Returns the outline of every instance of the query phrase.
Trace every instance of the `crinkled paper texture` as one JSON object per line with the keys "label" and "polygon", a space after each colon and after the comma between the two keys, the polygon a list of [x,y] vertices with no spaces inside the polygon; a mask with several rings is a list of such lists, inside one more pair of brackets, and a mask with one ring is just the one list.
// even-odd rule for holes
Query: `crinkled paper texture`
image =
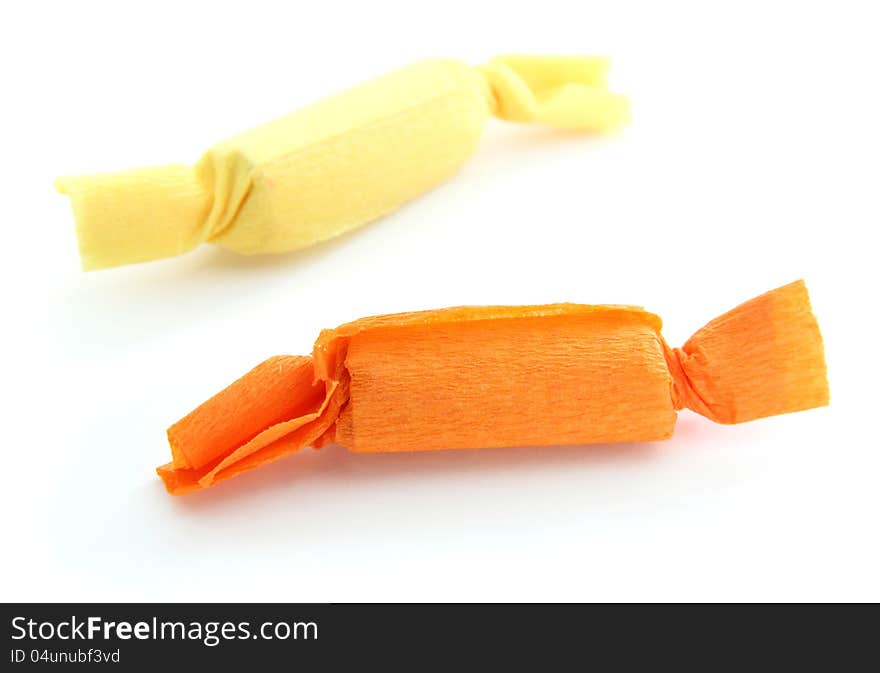
{"label": "crinkled paper texture", "polygon": [[57,188],[71,198],[83,268],[98,269],[182,254],[206,240],[243,254],[274,253],[303,248],[344,233],[384,215],[442,182],[476,149],[486,122],[492,114],[505,119],[599,132],[620,126],[627,119],[627,101],[606,89],[607,61],[597,57],[499,57],[479,69],[451,59],[418,62],[214,145],[193,168],[177,164],[105,174],[58,179]]}
{"label": "crinkled paper texture", "polygon": [[311,445],[337,442],[353,451],[371,453],[443,449],[626,442],[662,440],[672,436],[678,409],[689,408],[721,423],[736,423],[828,404],[828,391],[822,341],[803,282],[796,282],[751,300],[705,325],[681,349],[668,347],[660,333],[661,320],[638,307],[565,304],[511,307],[465,307],[366,318],[321,333],[310,357],[281,356],[269,359],[168,429],[173,461],[158,470],[171,493],[198,490]]}

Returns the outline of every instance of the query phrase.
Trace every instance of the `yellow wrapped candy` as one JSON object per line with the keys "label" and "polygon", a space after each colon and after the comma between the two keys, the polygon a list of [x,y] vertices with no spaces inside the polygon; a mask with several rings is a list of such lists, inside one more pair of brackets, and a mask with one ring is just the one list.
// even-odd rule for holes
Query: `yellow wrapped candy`
{"label": "yellow wrapped candy", "polygon": [[342,234],[391,211],[444,180],[475,150],[488,117],[594,131],[610,130],[627,121],[627,100],[606,90],[608,61],[598,57],[558,57],[502,56],[478,68],[451,59],[418,62],[219,143],[209,149],[194,167],[174,164],[110,173],[58,179],[56,188],[71,197],[83,269],[93,270],[178,255],[208,241],[243,254],[274,253],[299,249]]}

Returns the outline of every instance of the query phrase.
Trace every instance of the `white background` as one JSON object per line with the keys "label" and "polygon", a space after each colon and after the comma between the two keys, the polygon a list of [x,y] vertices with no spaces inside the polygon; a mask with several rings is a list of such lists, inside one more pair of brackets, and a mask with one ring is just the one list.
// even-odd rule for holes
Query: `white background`
{"label": "white background", "polygon": [[[793,600],[880,599],[878,520],[877,230],[878,226],[878,22],[870,3],[649,3],[381,2],[362,3],[18,3],[6,8],[0,28],[4,99],[2,106],[3,359],[2,564],[0,591],[3,600]],[[338,447],[301,453],[199,495],[168,497],[152,469],[169,458],[164,428],[272,353],[307,353],[319,329],[369,314],[466,304],[572,302],[641,304],[663,316],[667,340],[677,345],[708,320],[745,299],[801,277],[806,278],[826,341],[833,404],[828,408],[726,428],[684,411],[672,441],[640,446],[541,448],[383,456],[353,455]],[[80,272],[69,204],[51,187],[55,176],[195,159],[216,140],[421,57],[452,56],[476,63],[510,51],[542,53],[608,53],[614,58],[613,85],[632,96],[633,124],[616,138],[592,138],[492,122],[478,151],[452,180],[395,214],[334,242],[296,254],[248,259],[208,246],[178,259],[95,273]]]}

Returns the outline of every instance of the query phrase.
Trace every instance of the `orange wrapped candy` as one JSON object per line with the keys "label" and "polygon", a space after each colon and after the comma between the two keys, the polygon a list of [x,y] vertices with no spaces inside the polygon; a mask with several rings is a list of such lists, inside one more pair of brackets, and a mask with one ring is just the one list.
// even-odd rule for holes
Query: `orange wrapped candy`
{"label": "orange wrapped candy", "polygon": [[182,494],[204,488],[304,448],[335,442],[355,452],[371,453],[444,449],[654,441],[671,437],[679,409],[688,408],[719,423],[736,423],[826,405],[829,397],[822,341],[803,281],[798,281],[750,300],[704,326],[681,348],[670,348],[660,334],[662,320],[638,307],[565,304],[511,307],[466,307],[365,318],[321,333],[310,356],[271,357],[168,429],[173,461],[157,469],[170,494]]}

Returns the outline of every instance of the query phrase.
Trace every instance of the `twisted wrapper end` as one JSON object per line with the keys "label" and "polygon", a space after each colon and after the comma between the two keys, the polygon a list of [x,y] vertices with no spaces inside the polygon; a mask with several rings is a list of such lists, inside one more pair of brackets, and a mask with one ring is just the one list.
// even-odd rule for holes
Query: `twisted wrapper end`
{"label": "twisted wrapper end", "polygon": [[800,280],[766,293],[741,305],[713,320],[693,335],[682,348],[670,349],[664,344],[667,362],[673,378],[672,394],[675,409],[688,408],[716,422],[732,424],[824,406],[830,402],[822,337],[812,310],[805,282]]}
{"label": "twisted wrapper end", "polygon": [[205,227],[212,202],[212,194],[199,179],[192,167],[173,164],[111,173],[60,178],[54,183],[57,191],[70,197],[75,221],[81,263],[84,270],[96,270],[178,255],[193,248],[206,238]]}
{"label": "twisted wrapper end", "polygon": [[314,359],[309,356],[275,356],[263,362],[169,428],[167,434],[173,461],[156,468],[170,494],[180,495],[203,489],[236,475],[276,460],[310,445],[316,449],[333,440],[335,423],[342,407],[348,399],[348,379],[343,376],[330,380],[316,380]]}
{"label": "twisted wrapper end", "polygon": [[602,132],[616,130],[629,122],[629,102],[625,96],[610,92],[607,87],[609,60],[603,57],[507,55],[495,58],[480,68],[487,81],[490,92],[490,106],[494,116],[510,121],[535,123],[562,128]]}
{"label": "twisted wrapper end", "polygon": [[57,191],[70,197],[75,221],[81,263],[84,270],[97,270],[180,255],[220,235],[229,227],[249,192],[251,184],[250,167],[242,157],[218,147],[207,152],[195,166],[173,164],[57,179],[54,185]]}

